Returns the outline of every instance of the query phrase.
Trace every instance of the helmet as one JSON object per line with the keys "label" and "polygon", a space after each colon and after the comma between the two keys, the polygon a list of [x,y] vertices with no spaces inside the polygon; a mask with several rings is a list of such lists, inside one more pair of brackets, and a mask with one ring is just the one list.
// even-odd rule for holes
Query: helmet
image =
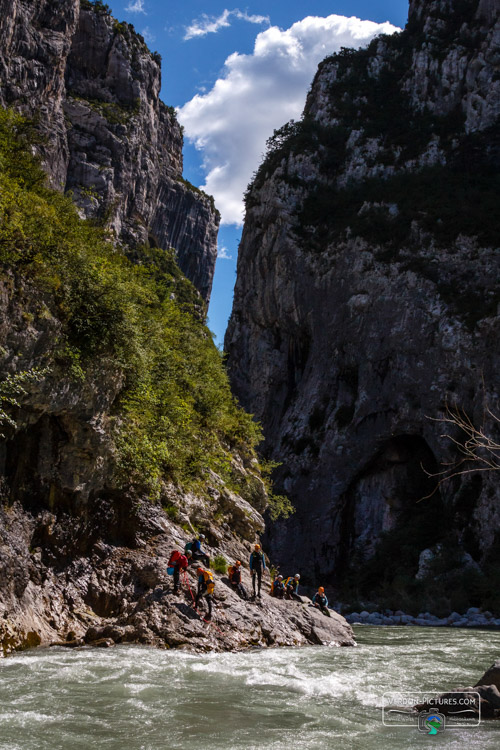
{"label": "helmet", "polygon": [[203,540],[206,538],[204,534],[200,534],[199,537],[200,540],[204,539]]}
{"label": "helmet", "polygon": [[318,592],[320,593],[324,593],[324,587],[319,587]]}
{"label": "helmet", "polygon": [[185,553],[185,556],[188,558],[192,557],[192,552],[191,550],[187,550]]}
{"label": "helmet", "polygon": [[283,577],[280,573],[277,577],[278,580],[282,580],[283,578]]}
{"label": "helmet", "polygon": [[204,570],[201,566],[197,568],[197,573],[200,574],[204,572]]}
{"label": "helmet", "polygon": [[241,563],[238,559],[235,563],[236,566],[241,566]]}
{"label": "helmet", "polygon": [[257,543],[256,542],[255,547],[256,550],[261,548],[260,544]]}
{"label": "helmet", "polygon": [[296,573],[298,574],[295,574],[294,578],[298,579],[299,581],[300,579],[300,574]]}

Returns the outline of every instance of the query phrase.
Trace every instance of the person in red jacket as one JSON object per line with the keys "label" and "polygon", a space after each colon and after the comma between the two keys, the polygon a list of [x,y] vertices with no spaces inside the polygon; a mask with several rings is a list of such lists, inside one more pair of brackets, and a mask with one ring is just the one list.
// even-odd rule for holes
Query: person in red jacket
{"label": "person in red jacket", "polygon": [[168,567],[173,569],[174,591],[173,589],[174,595],[178,593],[180,586],[180,574],[181,570],[187,570],[190,558],[193,556],[189,549],[185,554],[181,554],[178,550],[174,550],[171,555],[168,563]]}

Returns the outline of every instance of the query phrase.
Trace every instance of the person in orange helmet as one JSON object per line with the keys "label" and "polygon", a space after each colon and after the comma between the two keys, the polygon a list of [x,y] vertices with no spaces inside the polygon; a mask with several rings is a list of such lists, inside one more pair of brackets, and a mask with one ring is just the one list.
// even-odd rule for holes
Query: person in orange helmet
{"label": "person in orange helmet", "polygon": [[248,595],[241,581],[241,563],[238,559],[234,565],[229,568],[228,573],[230,582],[232,586],[243,600],[248,600]]}
{"label": "person in orange helmet", "polygon": [[312,603],[314,607],[320,609],[322,613],[329,617],[330,617],[330,612],[328,608],[328,600],[325,594],[324,587],[319,587],[317,592],[312,599]]}
{"label": "person in orange helmet", "polygon": [[[254,550],[251,555],[249,565],[252,575],[253,596],[254,600],[257,595],[260,600],[261,596],[261,592],[262,574],[266,567],[264,554],[261,549],[261,545],[257,543],[254,546]],[[256,593],[256,579],[258,582],[258,593]]]}

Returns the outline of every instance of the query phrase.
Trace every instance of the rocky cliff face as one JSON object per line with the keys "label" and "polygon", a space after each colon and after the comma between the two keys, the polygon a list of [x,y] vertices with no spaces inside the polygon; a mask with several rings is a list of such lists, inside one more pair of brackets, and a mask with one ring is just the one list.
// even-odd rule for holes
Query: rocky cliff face
{"label": "rocky cliff face", "polygon": [[[329,619],[310,606],[305,597],[303,603],[275,600],[268,595],[269,579],[264,577],[262,601],[244,601],[234,592],[226,576],[215,574],[214,615],[212,624],[205,621],[207,607],[192,608],[197,585],[196,564],[182,577],[180,594],[173,594],[172,578],[165,572],[173,548],[182,550],[192,536],[178,525],[196,519],[208,536],[208,553],[243,560],[243,583],[251,594],[251,581],[246,565],[252,546],[244,539],[263,529],[262,519],[252,508],[226,493],[214,493],[212,508],[201,498],[172,491],[170,502],[178,504],[180,515],[175,523],[160,508],[125,497],[98,501],[88,506],[85,515],[70,510],[63,514],[60,507],[38,513],[27,513],[24,504],[0,505],[0,658],[14,651],[40,645],[56,644],[77,647],[87,645],[111,646],[115,643],[135,642],[163,648],[182,648],[193,651],[226,650],[260,647],[313,645],[355,646],[352,630],[344,618],[334,612]],[[213,521],[218,508],[223,509],[225,521]]]}
{"label": "rocky cliff face", "polygon": [[375,40],[367,50],[341,52],[320,64],[301,122],[287,125],[271,139],[268,155],[248,190],[246,220],[239,253],[235,301],[226,340],[232,384],[243,405],[263,422],[268,453],[282,463],[277,473],[279,486],[296,504],[296,515],[270,529],[273,553],[285,564],[298,557],[311,578],[346,586],[369,559],[377,575],[364,579],[355,595],[369,596],[384,585],[403,596],[417,574],[420,553],[427,548],[443,558],[445,547],[455,560],[439,561],[443,575],[466,559],[471,567],[493,561],[500,528],[499,495],[495,475],[480,472],[458,476],[438,487],[430,499],[416,503],[438,484],[421,470],[436,473],[444,462],[458,460],[453,445],[442,439],[443,424],[431,420],[443,416],[446,402],[458,404],[476,422],[498,437],[498,424],[483,411],[485,402],[499,414],[498,224],[494,216],[498,190],[500,87],[500,7],[499,2],[415,0],[410,5],[409,23],[404,33]]}
{"label": "rocky cliff face", "polygon": [[219,216],[211,199],[182,179],[182,134],[173,109],[165,106],[159,98],[161,79],[159,59],[150,53],[142,38],[127,24],[114,20],[101,5],[69,0],[55,4],[50,0],[33,4],[22,0],[3,0],[0,4],[0,103],[14,106],[30,116],[36,116],[48,143],[42,148],[45,164],[55,187],[71,191],[85,215],[104,223],[118,240],[129,246],[154,245],[164,249],[174,247],[181,268],[208,302],[210,294],[215,262]]}

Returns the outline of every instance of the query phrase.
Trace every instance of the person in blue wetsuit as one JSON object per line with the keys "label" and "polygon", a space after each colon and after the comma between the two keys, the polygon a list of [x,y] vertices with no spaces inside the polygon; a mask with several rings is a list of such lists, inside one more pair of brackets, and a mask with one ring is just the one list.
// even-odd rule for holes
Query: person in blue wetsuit
{"label": "person in blue wetsuit", "polygon": [[203,551],[202,546],[206,538],[204,534],[200,534],[199,537],[195,537],[192,542],[188,545],[186,545],[186,549],[189,545],[189,547],[192,553],[192,561],[202,560],[205,565],[208,569],[210,566],[210,559],[208,555]]}
{"label": "person in blue wetsuit", "polygon": [[324,592],[324,587],[319,587],[318,592],[314,596],[312,600],[312,605],[316,608],[320,609],[322,613],[329,617],[330,617],[330,612],[328,608],[328,600]]}
{"label": "person in blue wetsuit", "polygon": [[[250,557],[250,561],[249,565],[252,576],[253,597],[261,598],[261,592],[262,574],[266,567],[264,554],[262,552],[260,544],[255,544],[254,549]],[[258,583],[258,593],[256,593],[256,580]]]}
{"label": "person in blue wetsuit", "polygon": [[293,578],[288,578],[286,582],[286,598],[301,601],[301,599],[298,593],[300,578],[300,574],[297,573]]}
{"label": "person in blue wetsuit", "polygon": [[273,583],[272,595],[276,598],[283,599],[285,594],[285,588],[283,580],[283,576],[281,574],[276,576]]}

